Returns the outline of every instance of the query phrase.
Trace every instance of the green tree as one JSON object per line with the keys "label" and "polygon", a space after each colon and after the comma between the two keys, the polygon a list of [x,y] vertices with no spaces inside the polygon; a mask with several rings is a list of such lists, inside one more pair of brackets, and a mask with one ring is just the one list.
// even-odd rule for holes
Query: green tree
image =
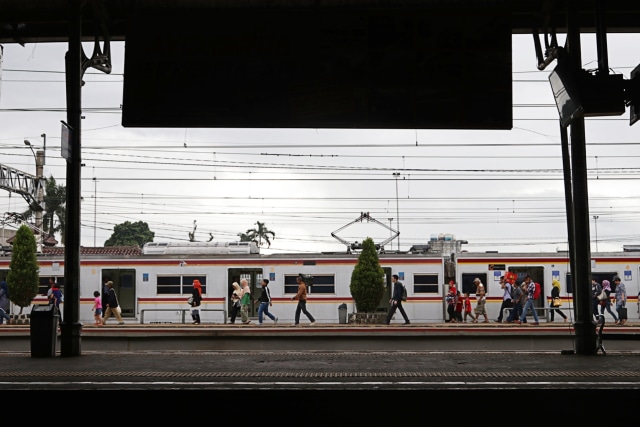
{"label": "green tree", "polygon": [[136,245],[140,247],[143,247],[145,243],[152,242],[156,233],[150,231],[148,224],[146,222],[140,221],[133,223],[129,221],[114,226],[114,231],[109,239],[105,242],[104,246],[132,246]]}
{"label": "green tree", "polygon": [[[246,235],[247,240],[240,240],[243,241],[255,241],[260,248],[266,243],[269,248],[272,240],[270,239],[275,239],[275,233],[270,230],[266,227],[264,223],[257,221],[256,224],[257,228],[247,230]],[[243,238],[242,234],[239,234],[240,237]]]}
{"label": "green tree", "polygon": [[31,229],[26,225],[22,225],[17,231],[14,240],[7,278],[10,300],[20,307],[20,314],[22,314],[23,308],[30,306],[33,299],[38,294],[39,282],[39,269],[36,252],[36,239]]}
{"label": "green tree", "polygon": [[355,303],[358,312],[375,312],[379,304],[384,293],[384,271],[380,264],[378,255],[373,238],[368,238],[363,241],[362,250],[358,258],[358,262],[354,268],[351,278],[350,287],[350,291]]}

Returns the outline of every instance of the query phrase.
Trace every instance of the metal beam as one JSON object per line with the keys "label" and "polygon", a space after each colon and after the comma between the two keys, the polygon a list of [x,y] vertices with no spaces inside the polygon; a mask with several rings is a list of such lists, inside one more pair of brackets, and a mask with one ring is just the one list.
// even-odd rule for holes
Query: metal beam
{"label": "metal beam", "polygon": [[25,199],[29,206],[34,211],[42,211],[43,209],[38,199],[39,195],[44,193],[44,179],[18,170],[5,165],[0,164],[0,189],[19,194]]}

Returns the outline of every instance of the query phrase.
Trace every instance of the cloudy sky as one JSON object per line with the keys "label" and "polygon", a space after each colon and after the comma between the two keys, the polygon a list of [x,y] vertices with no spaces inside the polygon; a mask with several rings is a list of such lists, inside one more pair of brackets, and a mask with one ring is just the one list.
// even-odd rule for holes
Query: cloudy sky
{"label": "cloudy sky", "polygon": [[[372,237],[378,243],[392,236],[389,226],[401,233],[387,248],[406,250],[413,245],[427,243],[431,237],[446,233],[465,241],[467,250],[540,251],[567,249],[567,235],[558,116],[547,77],[556,63],[543,71],[537,70],[533,40],[530,36],[513,36],[513,129],[508,131],[431,130],[243,129],[176,129],[122,128],[121,120],[124,44],[113,45],[113,72],[108,75],[88,69],[82,94],[82,246],[101,246],[112,234],[114,225],[129,221],[146,221],[155,235],[155,241],[186,240],[196,223],[196,240],[233,240],[260,221],[276,234],[270,252],[342,251],[347,247],[332,236],[332,231],[349,243]],[[34,156],[22,140],[29,139],[37,150],[42,149],[46,133],[46,174],[66,186],[66,165],[60,154],[60,120],[66,120],[64,74],[65,44],[35,44],[23,46],[4,45],[0,92],[0,163],[35,175]],[[639,124],[630,127],[628,110],[623,116],[586,118],[587,158],[592,251],[622,250],[622,245],[640,243]],[[639,36],[609,34],[608,39],[609,66],[613,72],[626,77],[640,63]],[[598,68],[595,35],[585,35],[582,42],[582,60],[584,69]],[[27,208],[21,196],[4,191],[0,192],[0,212],[21,212]],[[353,222],[367,211],[377,222]],[[85,52],[90,56],[93,44],[84,45]]]}

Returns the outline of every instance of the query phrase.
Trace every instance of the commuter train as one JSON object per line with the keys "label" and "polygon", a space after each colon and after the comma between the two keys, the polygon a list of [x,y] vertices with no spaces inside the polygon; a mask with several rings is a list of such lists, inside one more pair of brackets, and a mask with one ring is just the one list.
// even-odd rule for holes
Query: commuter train
{"label": "commuter train", "polygon": [[[256,319],[258,306],[255,302],[262,291],[260,283],[263,278],[268,278],[273,305],[270,309],[281,323],[293,321],[297,302],[292,300],[297,291],[296,277],[301,274],[314,278],[308,287],[309,297],[307,307],[319,323],[339,323],[339,307],[346,303],[349,313],[357,311],[350,292],[351,275],[360,254],[347,252],[339,253],[261,254],[255,243],[239,242],[209,242],[194,244],[147,244],[143,249],[130,247],[81,248],[80,276],[80,322],[92,324],[93,291],[103,292],[103,283],[109,280],[113,282],[125,320],[148,323],[180,323],[185,318],[190,319],[187,300],[191,293],[193,280],[198,278],[203,288],[202,323],[226,323],[231,306],[232,283],[245,278],[249,281],[252,295],[249,316]],[[412,323],[439,323],[448,319],[444,298],[448,290],[450,281],[454,281],[462,292],[475,293],[473,282],[477,277],[486,285],[488,319],[496,319],[504,294],[498,279],[508,271],[516,273],[520,277],[528,274],[543,287],[536,305],[543,316],[549,300],[552,279],[561,281],[562,310],[568,315],[573,309],[569,252],[528,253],[468,252],[461,249],[465,241],[437,241],[425,245],[415,246],[406,252],[379,251],[380,263],[385,273],[385,292],[378,307],[379,312],[387,313],[392,292],[391,276],[396,273],[407,290],[407,300],[403,305]],[[623,251],[593,254],[591,261],[592,276],[599,281],[619,275],[627,288],[628,306],[638,303],[640,264],[640,247],[625,247]],[[44,303],[49,278],[53,276],[64,289],[64,248],[46,248],[38,257],[40,268],[40,294],[33,303]],[[0,278],[4,280],[9,268],[10,257],[0,257]],[[403,322],[402,316],[396,314],[393,322]],[[636,317],[635,310],[629,310],[630,319]],[[20,308],[11,306],[13,314]]]}

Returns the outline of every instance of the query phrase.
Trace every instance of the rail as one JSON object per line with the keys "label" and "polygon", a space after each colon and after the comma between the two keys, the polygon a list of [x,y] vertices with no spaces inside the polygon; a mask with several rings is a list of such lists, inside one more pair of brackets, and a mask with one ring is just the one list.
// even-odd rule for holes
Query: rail
{"label": "rail", "polygon": [[[158,312],[176,312],[181,311],[181,317],[182,323],[186,323],[185,318],[186,320],[186,312],[191,312],[192,309],[170,309],[144,309],[140,310],[140,324],[144,324],[144,316],[145,312],[151,312],[149,311]],[[223,323],[226,324],[227,322],[227,313],[226,309],[200,309],[201,312],[223,312]]]}

